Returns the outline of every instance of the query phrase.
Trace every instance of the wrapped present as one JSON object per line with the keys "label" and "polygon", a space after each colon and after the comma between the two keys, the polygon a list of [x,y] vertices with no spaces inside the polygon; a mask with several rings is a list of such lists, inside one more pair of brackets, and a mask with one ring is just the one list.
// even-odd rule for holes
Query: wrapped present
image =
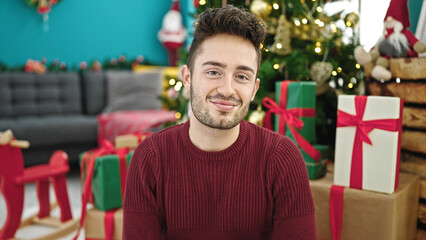
{"label": "wrapped present", "polygon": [[329,146],[325,145],[314,144],[313,147],[320,152],[321,156],[320,160],[318,161],[315,160],[306,153],[303,149],[299,148],[301,152],[305,162],[307,168],[308,174],[310,180],[317,179],[323,177],[326,173],[326,166],[328,159],[328,147]]}
{"label": "wrapped present", "polygon": [[105,239],[112,240],[117,240],[122,239],[123,225],[123,212],[121,208],[116,210],[112,210],[104,212],[94,208],[89,210],[88,211],[86,216],[85,229],[85,240],[101,240]]}
{"label": "wrapped present", "polygon": [[116,151],[112,150],[99,154],[99,150],[93,150],[86,152],[81,155],[81,160],[82,178],[84,182],[89,162],[94,160],[93,177],[92,175],[90,194],[89,198],[96,208],[103,211],[118,208],[122,206],[122,200],[125,188],[124,188],[127,171],[127,167],[129,164],[133,153],[122,149],[122,156]]}
{"label": "wrapped present", "polygon": [[[276,82],[276,103],[278,103],[281,108],[288,110],[294,109],[294,113],[303,123],[303,127],[299,130],[300,135],[310,143],[316,143],[316,124],[315,120],[316,98],[316,83],[304,81],[300,82],[290,81],[282,81],[280,82]],[[288,117],[276,113],[275,120],[275,125],[274,130],[277,132],[284,132],[286,136],[294,140],[295,139],[288,125],[284,124],[284,123],[289,121]]]}
{"label": "wrapped present", "polygon": [[117,136],[115,139],[115,148],[123,148],[127,147],[133,150],[134,149],[148,136],[152,134],[152,132],[149,132],[140,134],[136,133]]}
{"label": "wrapped present", "polygon": [[269,129],[272,129],[271,122],[271,117],[272,113],[276,113],[276,133],[290,137],[310,158],[315,160],[315,162],[320,162],[321,154],[312,144],[315,140],[315,117],[316,113],[315,104],[315,83],[311,82],[298,82],[284,81],[282,82],[277,82],[277,101],[279,105],[273,100],[269,98],[263,98],[263,105],[269,110],[265,113],[264,122],[264,126]]}
{"label": "wrapped present", "polygon": [[337,185],[380,192],[387,193],[392,193],[398,186],[398,180],[400,153],[402,123],[403,101],[395,97],[363,96],[344,96],[340,95],[338,99],[338,111],[336,135],[335,168],[334,184]]}
{"label": "wrapped present", "polygon": [[[399,188],[392,194],[386,194],[375,192],[349,188],[344,188],[342,209],[341,216],[341,222],[333,223],[341,226],[340,240],[358,240],[363,239],[386,240],[409,239],[415,239],[417,230],[416,228],[417,222],[420,181],[418,176],[409,174],[401,173],[399,180]],[[332,228],[330,218],[330,193],[333,182],[333,173],[327,173],[324,178],[310,181],[310,185],[315,205],[315,211],[318,240],[340,239],[332,237]]]}

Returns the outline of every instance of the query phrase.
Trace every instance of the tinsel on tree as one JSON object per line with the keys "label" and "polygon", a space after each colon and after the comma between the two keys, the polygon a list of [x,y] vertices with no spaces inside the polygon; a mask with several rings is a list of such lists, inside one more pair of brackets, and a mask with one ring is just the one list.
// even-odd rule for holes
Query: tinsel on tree
{"label": "tinsel on tree", "polygon": [[198,0],[194,0],[196,8],[195,21],[197,16],[208,8],[216,8],[228,4],[248,9],[266,23],[268,33],[263,46],[262,61],[259,71],[260,87],[252,107],[256,115],[262,116],[258,107],[261,103],[264,97],[274,98],[275,88],[275,82],[284,80],[313,81],[317,82],[317,130],[318,142],[334,145],[334,135],[337,99],[336,94],[363,94],[363,73],[353,56],[354,48],[359,45],[357,25],[359,18],[355,12],[345,13],[341,11],[330,16],[325,14],[323,10],[326,4],[333,4],[331,0]]}

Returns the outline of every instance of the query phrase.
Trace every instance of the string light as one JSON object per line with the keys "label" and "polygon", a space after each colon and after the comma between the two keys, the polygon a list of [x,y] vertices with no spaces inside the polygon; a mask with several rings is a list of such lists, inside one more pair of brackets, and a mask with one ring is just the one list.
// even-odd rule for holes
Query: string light
{"label": "string light", "polygon": [[280,66],[278,63],[277,63],[273,65],[273,68],[276,70],[278,70]]}
{"label": "string light", "polygon": [[175,91],[180,91],[182,87],[182,81],[181,83],[180,81],[176,83],[175,88],[174,86]]}
{"label": "string light", "polygon": [[351,88],[349,89],[353,88],[354,84],[353,86],[353,83],[349,83],[348,86],[348,88]]}
{"label": "string light", "polygon": [[181,113],[177,112],[175,114],[175,118],[178,119],[182,118],[181,117]]}
{"label": "string light", "polygon": [[305,18],[303,18],[302,21],[303,24],[307,24],[308,22],[309,21]]}
{"label": "string light", "polygon": [[281,49],[282,48],[282,44],[281,43],[277,43],[276,45],[277,49]]}
{"label": "string light", "polygon": [[340,67],[338,67],[337,70],[339,73],[342,72],[342,68]]}
{"label": "string light", "polygon": [[315,50],[316,53],[321,53],[321,49],[322,50],[320,47],[316,47]]}
{"label": "string light", "polygon": [[260,48],[263,48],[264,44],[263,46],[263,43],[260,43]]}
{"label": "string light", "polygon": [[332,75],[335,76],[337,76],[337,72],[336,71],[332,71]]}
{"label": "string light", "polygon": [[361,68],[361,65],[357,63],[355,66],[358,70],[359,69]]}
{"label": "string light", "polygon": [[270,50],[266,48],[264,50],[265,52],[269,52]]}
{"label": "string light", "polygon": [[322,7],[318,6],[317,9],[317,10],[320,14],[323,10]]}
{"label": "string light", "polygon": [[321,21],[322,20],[317,19],[316,18],[314,22],[319,25]]}
{"label": "string light", "polygon": [[276,10],[280,9],[279,8],[279,4],[275,3],[273,3],[273,8]]}
{"label": "string light", "polygon": [[320,21],[320,23],[318,24],[320,27],[324,27],[325,23],[324,25],[324,22]]}
{"label": "string light", "polygon": [[356,84],[357,82],[356,78],[354,77],[353,76],[350,80],[350,81],[352,84]]}
{"label": "string light", "polygon": [[332,30],[332,32],[335,32],[333,33],[337,32],[337,28],[335,24],[330,24],[330,26]]}
{"label": "string light", "polygon": [[300,26],[301,25],[300,21],[296,19],[295,21],[294,19],[294,22],[296,26]]}
{"label": "string light", "polygon": [[348,21],[346,21],[346,25],[347,27],[351,27],[352,26],[352,22]]}
{"label": "string light", "polygon": [[396,83],[400,83],[401,81],[401,79],[400,78],[396,78]]}
{"label": "string light", "polygon": [[206,0],[200,0],[199,3],[199,4],[203,6],[204,5],[206,4]]}
{"label": "string light", "polygon": [[172,86],[175,85],[176,81],[176,80],[172,78],[172,79],[169,80],[169,84]]}

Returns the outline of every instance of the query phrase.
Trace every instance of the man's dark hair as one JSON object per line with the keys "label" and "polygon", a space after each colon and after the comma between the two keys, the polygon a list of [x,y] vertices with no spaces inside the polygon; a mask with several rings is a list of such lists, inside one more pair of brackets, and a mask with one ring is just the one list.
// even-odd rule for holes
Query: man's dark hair
{"label": "man's dark hair", "polygon": [[247,11],[230,5],[226,6],[227,7],[212,9],[208,9],[201,14],[200,13],[199,19],[194,25],[194,38],[190,47],[187,64],[191,72],[193,71],[194,61],[200,46],[207,39],[218,34],[224,33],[236,36],[239,36],[250,41],[256,50],[257,55],[258,67],[260,66],[261,58],[261,50],[260,46],[264,41],[266,34],[265,23],[254,15]]}

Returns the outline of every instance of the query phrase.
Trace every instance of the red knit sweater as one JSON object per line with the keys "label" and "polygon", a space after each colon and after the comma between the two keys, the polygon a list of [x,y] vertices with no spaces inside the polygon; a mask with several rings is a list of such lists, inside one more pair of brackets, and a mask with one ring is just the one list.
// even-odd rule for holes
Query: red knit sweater
{"label": "red knit sweater", "polygon": [[244,121],[240,124],[240,134],[236,141],[227,149],[217,152],[206,152],[193,145],[189,137],[189,122],[168,128],[149,137],[135,150],[129,169],[123,208],[124,212],[123,239],[185,239],[253,240],[258,239],[316,239],[314,207],[306,168],[300,152],[292,141],[273,132]]}

